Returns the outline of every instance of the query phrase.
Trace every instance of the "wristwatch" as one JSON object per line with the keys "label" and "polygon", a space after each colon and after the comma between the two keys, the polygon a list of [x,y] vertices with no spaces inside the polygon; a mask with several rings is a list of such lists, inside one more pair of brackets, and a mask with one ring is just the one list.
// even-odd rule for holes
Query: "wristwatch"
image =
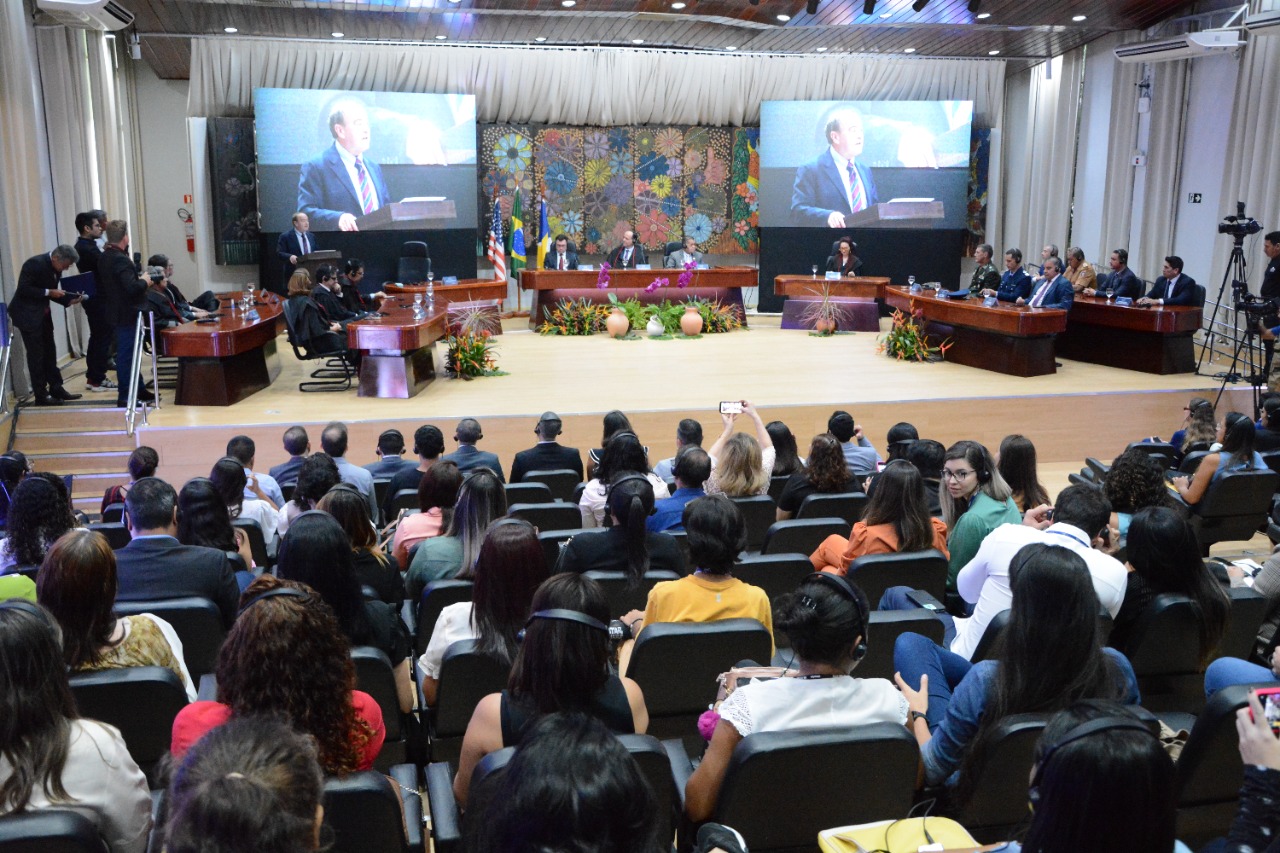
{"label": "wristwatch", "polygon": [[909,723],[913,726],[917,719],[927,720],[926,714],[913,709],[909,711]]}

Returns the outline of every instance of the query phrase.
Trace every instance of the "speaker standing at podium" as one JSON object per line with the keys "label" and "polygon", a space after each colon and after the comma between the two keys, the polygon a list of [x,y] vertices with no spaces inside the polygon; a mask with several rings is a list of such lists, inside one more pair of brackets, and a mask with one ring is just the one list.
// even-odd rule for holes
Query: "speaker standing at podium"
{"label": "speaker standing at podium", "polygon": [[283,263],[284,280],[287,282],[295,270],[300,258],[320,248],[316,244],[314,238],[309,232],[309,216],[305,213],[297,211],[292,218],[293,228],[281,234],[278,241],[277,252]]}
{"label": "speaker standing at podium", "polygon": [[814,161],[799,167],[796,172],[792,201],[792,221],[796,226],[842,228],[847,226],[845,217],[877,204],[877,194],[870,167],[855,161],[863,150],[863,126],[860,114],[852,109],[842,109],[833,113],[825,128],[825,137],[830,147]]}
{"label": "speaker standing at podium", "polygon": [[298,209],[309,216],[318,230],[358,231],[356,217],[369,214],[392,201],[378,164],[365,160],[364,155],[370,147],[371,135],[367,111],[360,101],[348,99],[335,103],[328,118],[328,126],[335,143],[317,158],[302,165],[299,178]]}

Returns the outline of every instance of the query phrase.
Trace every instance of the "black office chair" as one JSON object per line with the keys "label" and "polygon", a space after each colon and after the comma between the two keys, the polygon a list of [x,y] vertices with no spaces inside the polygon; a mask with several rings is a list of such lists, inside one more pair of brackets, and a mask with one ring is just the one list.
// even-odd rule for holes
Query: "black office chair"
{"label": "black office chair", "polygon": [[897,670],[894,660],[894,646],[898,635],[909,632],[919,634],[932,640],[939,645],[943,644],[944,625],[931,611],[923,608],[907,610],[883,611],[873,610],[869,615],[866,640],[867,652],[855,671],[855,676],[861,678],[881,677],[891,680]]}
{"label": "black office chair", "polygon": [[770,527],[760,550],[761,554],[780,553],[798,553],[811,554],[830,535],[847,536],[850,531],[850,525],[844,519],[835,517],[821,518],[793,519],[775,522]]}
{"label": "black office chair", "polygon": [[994,657],[998,651],[998,642],[1009,621],[1010,610],[1003,610],[998,613],[990,620],[971,657],[971,662],[975,664],[983,660]]}
{"label": "black office chair", "polygon": [[0,817],[0,853],[110,853],[95,824],[87,817],[70,809],[68,803],[68,808],[34,810]]}
{"label": "black office chair", "polygon": [[[380,509],[385,505],[387,494],[390,484],[390,478],[380,477],[374,477],[373,482],[376,506]],[[384,523],[391,521],[393,519],[383,519]]]}
{"label": "black office chair", "polygon": [[371,646],[353,646],[349,652],[355,666],[356,688],[372,697],[381,709],[386,733],[383,747],[375,762],[375,768],[387,772],[392,766],[404,763],[409,752],[412,726],[408,715],[401,712],[392,663],[383,651]]}
{"label": "black office chair", "polygon": [[543,483],[529,482],[509,483],[504,486],[508,506],[519,504],[536,504],[553,503],[555,499],[549,487]]}
{"label": "black office chair", "polygon": [[215,671],[218,654],[226,635],[221,612],[215,603],[203,597],[192,596],[172,599],[141,601],[117,601],[114,608],[116,614],[121,617],[149,613],[163,619],[172,625],[182,644],[183,657],[192,679],[198,683],[201,676]]}
{"label": "black office chair", "polygon": [[768,554],[746,554],[733,567],[732,572],[733,576],[745,582],[763,589],[772,601],[782,594],[794,592],[802,580],[814,572],[813,566],[807,555],[798,553],[772,553]]}
{"label": "black office chair", "polygon": [[773,475],[770,479],[768,494],[776,503],[780,497],[791,475]]}
{"label": "black office chair", "polygon": [[417,489],[399,489],[392,498],[392,518],[402,510],[412,510],[419,509],[418,494]]}
{"label": "black office chair", "polygon": [[1260,628],[1269,611],[1269,603],[1267,599],[1252,588],[1244,587],[1231,588],[1228,592],[1231,603],[1225,630],[1214,657],[1233,657],[1249,661],[1253,657]]}
{"label": "black office chair", "polygon": [[417,604],[415,642],[415,655],[422,654],[430,640],[438,619],[444,608],[452,604],[471,601],[474,584],[468,580],[445,579],[428,583],[424,588]]}
{"label": "black office chair", "polygon": [[1203,498],[1193,509],[1190,519],[1203,555],[1208,556],[1211,545],[1218,542],[1247,540],[1267,522],[1276,486],[1280,483],[1280,474],[1267,470],[1263,471],[1237,471],[1224,474],[1216,481],[1211,483]]}
{"label": "black office chair", "polygon": [[180,710],[188,704],[187,695],[179,677],[169,668],[154,666],[145,666],[75,674],[70,676],[70,688],[81,716],[105,722],[119,729],[130,754],[146,775],[150,784],[154,787],[156,763],[170,750],[173,720]]}
{"label": "black office chair", "polygon": [[112,550],[116,550],[126,547],[131,539],[130,533],[123,522],[114,522],[110,523],[101,522],[88,524],[88,529],[101,534],[105,537]]}
{"label": "black office chair", "polygon": [[582,477],[575,471],[571,469],[555,469],[553,470],[530,471],[525,473],[522,479],[522,483],[541,483],[547,486],[552,495],[551,499],[577,503],[574,499],[574,491],[578,486],[583,484]]}
{"label": "black office chair", "polygon": [[1180,451],[1171,444],[1163,442],[1131,442],[1125,450],[1137,450],[1146,454],[1153,459],[1165,470],[1176,466]]}
{"label": "black office chair", "polygon": [[854,560],[848,568],[847,576],[859,586],[867,596],[871,606],[875,607],[886,590],[892,586],[906,586],[928,592],[940,601],[945,599],[948,565],[947,558],[939,551],[931,548],[924,551],[865,555]]}
{"label": "black office chair", "polygon": [[672,571],[660,570],[651,570],[646,572],[638,585],[631,586],[627,574],[621,571],[598,571],[592,570],[583,574],[599,583],[605,593],[611,614],[621,615],[637,609],[643,611],[646,607],[649,593],[656,584],[665,581],[679,579],[680,575]]}
{"label": "black office chair", "polygon": [[1193,714],[1200,713],[1204,703],[1204,674],[1200,663],[1199,610],[1187,596],[1173,594],[1160,594],[1153,600],[1139,617],[1122,651],[1132,664],[1138,683],[1144,707],[1157,712],[1176,711]]}
{"label": "black office chair", "polygon": [[108,504],[103,510],[102,513],[101,521],[109,523],[122,522],[125,509],[125,504],[122,502]]}
{"label": "black office chair", "polygon": [[559,561],[561,551],[566,543],[574,536],[584,533],[581,528],[566,530],[538,530],[538,539],[547,560],[547,565],[554,570]]}
{"label": "black office chair", "polygon": [[665,258],[668,257],[674,253],[682,250],[683,246],[683,241],[670,241],[665,243],[663,252],[664,264],[665,266]]}
{"label": "black office chair", "polygon": [[1203,308],[1206,300],[1206,288],[1198,283],[1193,286],[1193,293],[1192,304],[1194,307]]}
{"label": "black office chair", "polygon": [[429,248],[427,243],[420,241],[408,241],[403,244],[400,257],[398,260],[396,281],[406,284],[413,284],[426,281],[427,275],[432,269],[429,254]]}
{"label": "black office chair", "polygon": [[[1179,791],[1175,835],[1195,850],[1210,840],[1226,834],[1237,812],[1239,791],[1243,782],[1243,765],[1238,746],[1236,711],[1246,706],[1249,690],[1275,686],[1274,681],[1265,684],[1235,685],[1220,690],[1207,700],[1202,711],[1190,727],[1190,734],[1176,765]],[[1177,729],[1190,721],[1168,720],[1169,727]]]}
{"label": "black office chair", "polygon": [[476,640],[464,640],[450,644],[442,659],[436,702],[428,716],[428,731],[431,762],[446,761],[456,765],[459,760],[461,745],[469,722],[476,707],[484,696],[503,690],[506,686],[510,670],[509,666],[476,651]]}
{"label": "black office chair", "polygon": [[1028,781],[1034,761],[1035,747],[1051,714],[1016,714],[1002,719],[992,728],[984,749],[984,759],[980,766],[971,797],[955,817],[980,843],[986,844],[1010,838],[1013,831],[1027,818],[1027,799]]}
{"label": "black office chair", "polygon": [[526,503],[512,504],[508,506],[508,517],[525,519],[539,530],[567,530],[582,527],[582,514],[577,505],[556,501],[549,501],[542,503]]}
{"label": "black office chair", "polygon": [[[1191,476],[1197,471],[1202,461],[1210,452],[1206,450],[1197,450],[1186,453],[1178,467],[1178,472],[1180,475]],[[1277,470],[1275,467],[1271,470]],[[1280,458],[1276,461],[1280,462]]]}
{"label": "black office chair", "polygon": [[322,361],[321,366],[309,373],[308,378],[299,383],[299,391],[304,392],[337,392],[349,390],[355,374],[352,365],[345,359],[345,353],[321,352],[312,349],[310,345],[299,339],[296,330],[304,312],[317,310],[309,300],[291,299],[284,302],[284,314],[286,321],[287,339],[298,361]]}
{"label": "black office chair", "polygon": [[795,515],[796,519],[823,518],[835,517],[843,519],[849,528],[863,517],[869,499],[864,493],[841,493],[831,494],[815,493],[805,498]]}
{"label": "black office chair", "polygon": [[746,524],[747,537],[746,552],[759,551],[771,526],[775,523],[777,507],[773,499],[766,495],[730,498],[742,513]]}
{"label": "black office chair", "polygon": [[244,530],[247,536],[253,560],[259,567],[266,568],[273,564],[273,560],[269,557],[266,546],[264,532],[256,520],[247,518],[237,518],[232,521],[234,527]]}
{"label": "black office chair", "polygon": [[398,784],[398,789],[383,773],[373,770],[354,773],[345,778],[326,778],[323,792],[324,824],[333,831],[334,843],[326,849],[333,853],[366,853],[371,850],[386,853],[423,853],[423,817],[416,768],[412,765],[399,765],[391,769],[391,774]]}

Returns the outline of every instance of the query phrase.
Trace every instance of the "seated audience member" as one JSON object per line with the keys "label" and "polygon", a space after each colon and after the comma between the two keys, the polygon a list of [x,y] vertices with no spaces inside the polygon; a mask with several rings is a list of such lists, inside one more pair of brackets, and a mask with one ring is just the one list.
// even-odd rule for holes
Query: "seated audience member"
{"label": "seated audience member", "polygon": [[386,496],[383,508],[383,518],[390,519],[395,518],[394,500],[397,493],[402,490],[410,489],[417,491],[421,483],[422,476],[435,462],[439,461],[444,452],[445,445],[442,432],[436,427],[431,425],[424,425],[415,430],[413,450],[419,460],[415,467],[406,467],[393,475],[386,491]]}
{"label": "seated audience member", "polygon": [[1070,283],[1062,273],[1062,261],[1054,256],[1045,261],[1043,278],[1033,290],[1030,297],[1016,300],[1015,304],[1048,309],[1069,310],[1074,299],[1074,293]]}
{"label": "seated audience member", "polygon": [[[218,301],[211,291],[205,291],[192,302],[188,301],[173,281],[173,264],[170,258],[163,254],[151,255],[147,262],[149,266],[161,268],[164,274],[164,281],[167,294],[185,321],[207,317],[218,310]],[[212,311],[208,307],[202,308],[198,305],[212,306]]]}
{"label": "seated audience member", "polygon": [[813,494],[829,494],[852,493],[859,491],[857,479],[850,473],[839,440],[830,433],[822,433],[813,437],[805,466],[789,478],[778,498],[776,516],[779,521],[793,518],[806,498]]}
{"label": "seated audience member", "polygon": [[308,585],[265,575],[255,580],[243,593],[240,612],[219,653],[216,671],[217,701],[197,701],[178,712],[172,728],[171,753],[180,762],[205,734],[228,722],[263,715],[280,717],[301,734],[311,736],[316,743],[320,765],[326,775],[342,777],[372,767],[387,735],[380,706],[370,695],[356,689],[355,671],[348,642],[331,607]]}
{"label": "seated audience member", "polygon": [[562,234],[557,236],[554,242],[554,249],[545,255],[543,263],[544,269],[562,270],[578,270],[578,257],[577,253],[569,250],[569,242],[567,236]]}
{"label": "seated audience member", "polygon": [[906,422],[899,422],[891,427],[886,436],[886,462],[898,459],[904,459],[907,451],[911,444],[919,439],[918,431],[914,425]]}
{"label": "seated audience member", "polygon": [[570,538],[561,549],[555,570],[560,572],[611,571],[626,571],[632,588],[639,584],[645,572],[651,570],[667,570],[683,573],[685,560],[678,545],[668,533],[648,532],[646,522],[655,508],[655,496],[651,475],[619,470],[608,489],[602,511],[607,510],[612,524],[601,531],[585,531]]}
{"label": "seated audience member", "polygon": [[857,424],[849,413],[844,411],[835,411],[828,421],[828,432],[837,438],[840,443],[849,471],[857,479],[877,472],[880,460],[873,446],[863,433],[861,426]]}
{"label": "seated audience member", "polygon": [[36,585],[32,579],[23,575],[15,574],[0,575],[0,602],[11,599],[21,599],[33,602],[37,601]]}
{"label": "seated audience member", "polygon": [[587,482],[579,502],[579,507],[585,528],[606,526],[606,514],[607,496],[611,487],[620,477],[633,474],[643,476],[649,481],[655,498],[669,498],[669,490],[665,482],[649,470],[646,450],[634,434],[624,432],[615,434],[609,442],[592,479]]}
{"label": "seated audience member", "polygon": [[443,657],[451,644],[464,640],[477,639],[476,650],[506,665],[511,665],[520,646],[519,633],[529,618],[532,599],[539,585],[549,577],[547,562],[534,526],[520,519],[499,519],[489,527],[477,558],[473,577],[474,587],[471,601],[453,604],[444,608],[437,620],[426,649],[418,660],[424,699],[428,706],[435,706]]}
{"label": "seated audience member", "polygon": [[686,446],[677,458],[674,470],[676,489],[670,497],[656,500],[654,513],[647,518],[645,524],[648,532],[659,532],[669,530],[683,530],[683,515],[685,507],[694,500],[706,495],[704,485],[711,472],[711,462],[708,454],[698,446]]}
{"label": "seated audience member", "polygon": [[1116,614],[1108,645],[1128,655],[1134,626],[1159,595],[1171,593],[1189,597],[1196,607],[1202,666],[1207,664],[1225,631],[1230,601],[1217,581],[1205,567],[1193,528],[1174,508],[1144,508],[1134,516],[1128,532],[1126,556],[1129,569],[1123,603]]}
{"label": "seated audience member", "polygon": [[326,512],[310,511],[299,516],[283,539],[275,572],[283,580],[290,580],[305,584],[315,590],[336,615],[339,628],[353,646],[368,645],[377,648],[387,655],[393,668],[401,710],[407,713],[414,708],[414,693],[410,671],[410,637],[395,607],[384,602],[364,599],[355,570],[353,554],[347,535],[337,521]]}
{"label": "seated audience member", "polygon": [[[30,602],[0,601],[0,753],[0,815],[40,812],[49,809],[73,809],[91,821],[112,853],[146,853],[151,825],[151,801],[146,780],[116,727],[80,717],[69,684],[59,629],[51,614]],[[29,849],[40,849],[40,843],[35,841]]]}
{"label": "seated audience member", "polygon": [[1183,260],[1177,256],[1169,256],[1164,259],[1162,275],[1156,279],[1150,291],[1144,296],[1137,300],[1138,305],[1175,306],[1189,306],[1195,303],[1195,280],[1183,273]]}
{"label": "seated audience member", "polygon": [[493,453],[479,450],[476,445],[483,437],[482,429],[478,421],[473,418],[465,418],[460,420],[455,430],[454,440],[459,446],[454,452],[444,456],[443,460],[454,462],[464,475],[481,468],[487,468],[495,474],[500,482],[505,482],[503,469],[497,455]]}
{"label": "seated audience member", "polygon": [[412,468],[416,465],[412,462],[403,458],[405,447],[403,435],[399,430],[390,429],[380,433],[375,451],[379,461],[363,466],[375,479],[384,478],[388,480],[403,468]]}
{"label": "seated audience member", "polygon": [[1097,285],[1097,277],[1092,265],[1086,262],[1083,250],[1078,247],[1072,247],[1067,250],[1067,267],[1065,274],[1075,293],[1080,294],[1095,290]]}
{"label": "seated audience member", "polygon": [[851,238],[842,237],[837,241],[837,252],[827,258],[824,269],[828,272],[836,272],[841,276],[854,276],[862,265],[862,261],[857,257],[855,245]]}
{"label": "seated audience member", "polygon": [[0,529],[5,525],[12,495],[21,480],[27,476],[29,468],[24,455],[20,459],[16,453],[0,455]]}
{"label": "seated audience member", "polygon": [[676,458],[688,447],[694,447],[701,448],[703,440],[703,428],[697,420],[686,417],[679,422],[676,432],[676,446],[675,453],[672,457],[659,461],[653,468],[654,473],[665,482],[674,479],[674,474],[673,470]]}
{"label": "seated audience member", "polygon": [[1177,799],[1175,765],[1151,727],[1122,705],[1108,701],[1077,701],[1050,719],[1037,745],[1031,781],[1032,818],[1021,842],[998,848],[1013,853],[1075,853],[1086,850],[1098,853],[1190,853],[1189,848],[1174,839]]}
{"label": "seated audience member", "polygon": [[961,805],[967,798],[986,757],[981,748],[993,726],[1010,714],[1058,711],[1081,699],[1109,699],[1135,705],[1139,700],[1135,674],[1122,654],[1099,646],[1097,597],[1083,558],[1064,547],[1035,543],[1016,556],[1019,567],[1012,575],[1013,599],[1010,616],[996,656],[974,664],[915,633],[900,634],[895,645],[895,678],[912,712],[912,730],[920,746],[926,785],[947,783]]}
{"label": "seated audience member", "polygon": [[174,771],[166,804],[167,815],[162,845],[166,853],[236,853],[251,849],[263,853],[310,853],[320,848],[324,780],[315,739],[294,729],[284,720],[265,715],[245,715],[216,728],[194,745]]}
{"label": "seated audience member", "polygon": [[365,511],[363,497],[348,484],[338,484],[317,504],[317,509],[330,515],[338,522],[348,540],[353,562],[352,566],[358,584],[373,590],[379,600],[398,609],[403,601],[403,582],[397,565],[393,564],[379,545],[377,532]]}
{"label": "seated audience member", "polygon": [[735,414],[721,414],[724,427],[721,435],[708,451],[712,464],[712,472],[706,483],[706,490],[709,495],[722,494],[728,497],[747,497],[767,494],[776,454],[771,439],[757,410],[749,401],[742,402],[743,414],[752,419],[756,433],[755,439],[745,433],[734,433],[733,426],[739,416]]}
{"label": "seated audience member", "polygon": [[913,464],[921,474],[925,485],[930,517],[943,518],[940,495],[942,491],[941,480],[946,450],[941,443],[930,439],[920,439],[908,447],[904,458]]}
{"label": "seated audience member", "polygon": [[256,443],[247,435],[239,435],[232,438],[227,445],[226,456],[235,459],[243,466],[247,482],[243,495],[246,500],[269,500],[275,510],[284,505],[285,501],[278,482],[269,474],[258,474],[253,471],[256,453]]}
{"label": "seated audience member", "polygon": [[1034,445],[1031,440],[1021,435],[1015,434],[1004,437],[996,455],[997,469],[1012,491],[1012,498],[1020,511],[1025,512],[1029,509],[1050,503],[1048,492],[1038,478],[1036,453]]}
{"label": "seated audience member", "polygon": [[535,723],[545,715],[560,712],[583,712],[598,719],[616,733],[642,733],[647,729],[648,715],[639,686],[612,673],[608,622],[610,618],[606,596],[598,583],[580,574],[569,572],[550,577],[535,591],[524,637],[519,646],[506,690],[486,696],[475,709],[463,740],[459,765],[453,784],[456,801],[465,808],[473,769],[485,755],[507,746],[518,746]]}
{"label": "seated audience member", "polygon": [[118,594],[113,597],[123,601],[150,601],[191,596],[205,597],[218,605],[227,626],[234,620],[240,591],[231,566],[223,549],[181,544],[177,538],[177,496],[172,486],[157,478],[145,478],[135,483],[126,500],[125,522],[131,536],[129,544],[116,552],[114,562],[118,567]]}
{"label": "seated audience member", "polygon": [[337,467],[333,459],[323,452],[308,457],[299,472],[291,500],[278,512],[276,529],[279,536],[283,538],[294,518],[303,512],[314,509],[323,496],[341,481]]}
{"label": "seated audience member", "polygon": [[[251,485],[240,462],[230,457],[225,457],[214,464],[209,479],[227,504],[228,511],[233,521],[241,518],[255,522],[262,532],[267,554],[274,554],[277,543],[276,529],[278,520],[278,509],[255,482]],[[244,494],[246,488],[253,488],[258,497],[246,500]]]}
{"label": "seated audience member", "polygon": [[183,683],[189,700],[195,700],[196,690],[183,659],[182,644],[173,628],[167,621],[148,613],[117,618],[113,611],[117,590],[117,569],[115,557],[104,537],[91,531],[73,530],[59,539],[50,550],[37,577],[38,600],[56,619],[61,629],[64,658],[70,672],[91,672],[145,666],[160,666],[172,670]]}
{"label": "seated audience member", "polygon": [[848,578],[817,574],[804,580],[794,592],[780,596],[774,609],[776,625],[788,634],[795,656],[796,676],[750,682],[736,688],[718,707],[719,718],[705,755],[686,785],[686,815],[696,823],[713,815],[720,790],[735,747],[751,733],[800,729],[853,727],[881,722],[908,723],[908,706],[904,697],[887,678],[854,678],[853,672],[867,651],[868,604],[862,591]]}
{"label": "seated audience member", "polygon": [[377,505],[372,475],[363,468],[352,463],[345,457],[349,447],[348,427],[343,423],[334,421],[327,425],[321,435],[322,450],[331,457],[337,468],[341,481],[353,485],[365,497],[371,519],[377,519],[379,511]]}
{"label": "seated audience member", "polygon": [[1212,484],[1228,473],[1255,470],[1265,471],[1269,469],[1265,462],[1254,449],[1255,427],[1248,417],[1238,412],[1229,412],[1218,427],[1217,439],[1222,449],[1211,452],[1202,459],[1200,465],[1191,477],[1182,476],[1174,477],[1172,483],[1177,492],[1188,505],[1195,505],[1201,501]]}
{"label": "seated audience member", "polygon": [[[1188,453],[1198,450],[1208,450],[1217,439],[1217,421],[1214,405],[1209,400],[1194,396],[1183,410],[1185,414],[1182,427],[1174,432],[1169,441],[1178,455],[1178,461]],[[1151,437],[1151,441],[1159,441],[1158,437]]]}
{"label": "seated audience member", "polygon": [[0,575],[19,566],[26,567],[39,566],[53,543],[76,525],[66,498],[48,481],[39,476],[32,476],[21,482],[13,493],[13,500],[10,510],[7,534],[0,546]]}
{"label": "seated audience member", "polygon": [[1225,850],[1231,853],[1248,853],[1252,851],[1274,851],[1276,832],[1280,827],[1275,804],[1280,794],[1280,744],[1256,692],[1249,694],[1249,707],[1236,711],[1239,749],[1244,767],[1244,782],[1240,792],[1239,810],[1227,836]]}
{"label": "seated audience member", "polygon": [[513,459],[511,471],[511,483],[521,483],[526,473],[533,471],[544,471],[570,469],[576,472],[581,480],[583,473],[583,465],[579,449],[562,446],[556,439],[562,433],[562,421],[555,412],[547,411],[542,414],[534,430],[539,440],[534,447],[517,453]]}
{"label": "seated audience member", "polygon": [[1099,283],[1099,287],[1093,290],[1088,289],[1084,291],[1085,295],[1092,296],[1098,295],[1099,290],[1111,289],[1114,298],[1126,298],[1137,299],[1142,296],[1142,283],[1127,265],[1128,255],[1127,249],[1116,249],[1110,254],[1109,265],[1112,271],[1105,283]]}
{"label": "seated audience member", "polygon": [[634,231],[628,230],[623,233],[620,247],[616,247],[609,255],[607,262],[612,268],[627,269],[634,269],[641,265],[648,265],[648,258],[644,248],[637,239]]}
{"label": "seated audience member", "polygon": [[284,449],[289,455],[289,459],[282,463],[271,468],[269,473],[279,484],[286,485],[296,483],[299,472],[310,451],[309,439],[305,429],[300,426],[290,426],[283,435],[283,443]]}
{"label": "seated audience member", "polygon": [[999,301],[1010,302],[1017,302],[1025,299],[1031,295],[1032,279],[1022,267],[1023,254],[1019,248],[1011,248],[1005,252],[1004,257],[1005,272],[1001,274],[998,288],[984,290],[981,295],[985,297],[996,296]]}
{"label": "seated audience member", "polygon": [[943,519],[948,529],[949,566],[947,588],[954,590],[958,572],[976,553],[981,543],[989,533],[1003,524],[1021,524],[1022,516],[1012,498],[1012,491],[1001,475],[990,454],[983,445],[972,441],[959,441],[946,451],[939,497]]}
{"label": "seated audience member", "polygon": [[439,462],[431,466],[422,476],[418,489],[419,514],[403,515],[397,525],[393,541],[393,553],[397,565],[407,571],[411,561],[410,550],[419,543],[441,534],[447,525],[464,479],[453,462]]}
{"label": "seated audience member", "polygon": [[177,497],[177,540],[184,545],[208,547],[239,556],[243,564],[244,575],[237,568],[236,575],[241,587],[247,586],[253,576],[251,570],[255,567],[248,535],[244,529],[233,526],[228,508],[222,496],[208,478],[193,478],[184,485]]}
{"label": "seated audience member", "polygon": [[296,270],[288,282],[288,298],[286,304],[286,315],[296,343],[308,349],[311,353],[343,357],[354,366],[359,364],[359,353],[348,349],[344,327],[337,319],[331,318],[321,306],[315,295],[321,288],[313,288],[306,270]]}
{"label": "seated audience member", "polygon": [[375,291],[367,295],[361,292],[360,285],[366,276],[363,262],[357,258],[348,258],[343,265],[343,275],[338,276],[337,283],[342,304],[348,311],[358,314],[368,313],[376,310],[380,301],[386,298],[385,291]]}
{"label": "seated audience member", "polygon": [[624,745],[603,723],[584,713],[550,713],[533,725],[492,791],[486,790],[483,820],[477,821],[475,833],[464,833],[464,849],[473,853],[502,850],[508,853],[539,853],[554,850],[596,850],[614,853],[658,853],[671,848],[671,839],[659,839],[656,797]]}
{"label": "seated audience member", "polygon": [[975,248],[973,256],[976,262],[976,267],[972,275],[968,288],[971,294],[979,294],[997,289],[1000,281],[1000,274],[992,262],[994,250],[990,244],[981,244]]}
{"label": "seated audience member", "polygon": [[419,601],[424,587],[431,581],[449,579],[471,579],[486,531],[493,521],[507,514],[507,502],[503,485],[491,471],[480,470],[462,482],[452,514],[442,534],[423,540],[413,558],[405,578],[406,592],[411,601]]}
{"label": "seated audience member", "polygon": [[99,513],[105,513],[108,506],[112,504],[124,502],[129,488],[133,483],[142,478],[154,476],[159,463],[158,453],[152,448],[145,446],[136,447],[131,453],[127,463],[130,478],[128,484],[111,486],[104,493]]}
{"label": "seated audience member", "polygon": [[1269,397],[1264,404],[1262,417],[1256,428],[1255,448],[1258,452],[1263,453],[1280,450],[1280,395]]}
{"label": "seated audience member", "polygon": [[[610,439],[616,434],[625,432],[634,435],[636,434],[627,417],[622,411],[614,410],[605,414],[603,418],[603,434],[600,448],[589,449],[585,473],[588,480],[592,479],[598,476],[595,472]],[[649,449],[645,446],[646,457]]]}
{"label": "seated audience member", "polygon": [[1121,538],[1126,537],[1133,515],[1140,510],[1149,507],[1165,507],[1176,508],[1178,504],[1168,489],[1161,466],[1149,455],[1137,449],[1129,449],[1116,458],[1108,470],[1103,485],[1103,493],[1112,506],[1113,515],[1111,523]]}
{"label": "seated audience member", "polygon": [[664,257],[664,264],[665,268],[680,269],[695,268],[704,263],[704,256],[697,248],[697,238],[690,236],[684,236],[681,248]]}
{"label": "seated audience member", "polygon": [[790,429],[784,422],[776,420],[766,424],[766,428],[775,449],[775,460],[772,477],[789,476],[803,469],[806,461],[799,456],[796,438]]}
{"label": "seated audience member", "polygon": [[694,572],[676,580],[659,582],[650,590],[644,612],[632,611],[622,618],[632,637],[637,637],[646,625],[661,622],[709,622],[735,618],[757,619],[772,633],[772,617],[768,596],[762,589],[732,577],[732,569],[738,555],[746,547],[746,524],[741,512],[733,502],[723,496],[707,496],[691,503],[684,509],[684,525],[688,535],[689,559]]}
{"label": "seated audience member", "polygon": [[917,469],[906,460],[891,460],[880,475],[862,518],[853,525],[849,538],[833,535],[824,540],[810,557],[815,569],[844,575],[855,558],[869,554],[921,551],[934,548],[946,555],[946,526],[940,519],[930,517],[924,483]]}

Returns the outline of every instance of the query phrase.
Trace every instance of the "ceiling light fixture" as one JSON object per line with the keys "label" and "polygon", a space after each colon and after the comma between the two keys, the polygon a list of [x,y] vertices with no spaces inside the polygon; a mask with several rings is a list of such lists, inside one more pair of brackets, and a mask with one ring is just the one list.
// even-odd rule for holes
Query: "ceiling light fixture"
{"label": "ceiling light fixture", "polygon": [[572,7],[576,5],[576,0],[561,0],[562,7],[568,8]]}
{"label": "ceiling light fixture", "polygon": [[542,43],[547,41],[547,38],[543,36],[538,36],[540,37],[535,37],[535,42]]}
{"label": "ceiling light fixture", "polygon": [[631,43],[638,45],[642,44],[644,43],[644,39],[640,38],[636,38],[631,40]]}
{"label": "ceiling light fixture", "polygon": [[228,34],[234,34],[238,32],[238,28],[230,26],[224,28],[224,32]]}
{"label": "ceiling light fixture", "polygon": [[1000,50],[991,50],[987,52],[989,56],[995,56],[1000,54]]}
{"label": "ceiling light fixture", "polygon": [[723,48],[727,51],[735,51],[739,48],[735,45],[730,45]]}
{"label": "ceiling light fixture", "polygon": [[912,10],[918,13],[922,11],[928,4],[929,0],[916,0],[912,4]]}
{"label": "ceiling light fixture", "polygon": [[670,7],[675,10],[680,10],[686,8],[686,2],[673,2]]}
{"label": "ceiling light fixture", "polygon": [[1072,17],[1072,21],[1077,23],[1085,21],[1088,17],[1085,15],[1077,15]]}
{"label": "ceiling light fixture", "polygon": [[791,20],[791,16],[786,14],[778,14],[776,17],[777,20],[784,23]]}
{"label": "ceiling light fixture", "polygon": [[816,48],[817,53],[818,52],[824,52],[828,50],[828,48],[824,46],[821,46]]}
{"label": "ceiling light fixture", "polygon": [[907,54],[912,54],[916,52],[916,48],[906,48],[903,52]]}
{"label": "ceiling light fixture", "polygon": [[991,13],[987,13],[983,12],[985,13],[980,13],[976,15],[976,20],[985,20],[991,17]]}
{"label": "ceiling light fixture", "polygon": [[863,14],[867,16],[874,14],[876,4],[876,0],[864,0],[863,10]]}
{"label": "ceiling light fixture", "polygon": [[440,35],[436,35],[435,38],[437,40],[444,40],[448,37],[447,36],[442,34]]}
{"label": "ceiling light fixture", "polygon": [[331,33],[331,37],[338,39],[343,38],[345,34],[342,32],[338,32],[336,31]]}

